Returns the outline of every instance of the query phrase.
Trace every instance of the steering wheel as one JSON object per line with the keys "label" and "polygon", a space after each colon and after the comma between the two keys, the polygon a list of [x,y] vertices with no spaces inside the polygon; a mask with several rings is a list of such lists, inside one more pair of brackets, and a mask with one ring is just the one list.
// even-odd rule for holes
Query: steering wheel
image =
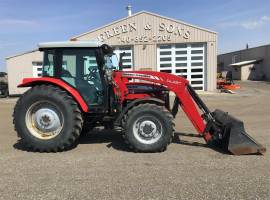
{"label": "steering wheel", "polygon": [[86,76],[86,80],[89,81],[93,81],[98,79],[97,75],[98,71],[98,69],[97,68],[94,68],[90,69],[88,74]]}

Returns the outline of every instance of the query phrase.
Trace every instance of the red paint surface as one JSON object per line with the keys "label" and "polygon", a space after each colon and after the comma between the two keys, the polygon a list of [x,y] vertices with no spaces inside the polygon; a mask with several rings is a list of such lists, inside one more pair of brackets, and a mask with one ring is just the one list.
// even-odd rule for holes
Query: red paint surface
{"label": "red paint surface", "polygon": [[217,82],[217,89],[221,89],[232,90],[236,90],[241,88],[240,85],[234,84],[231,83],[226,81],[227,80],[222,79],[218,79]]}
{"label": "red paint surface", "polygon": [[26,87],[33,86],[39,84],[45,83],[49,83],[60,87],[67,91],[70,95],[71,94],[76,101],[84,112],[88,112],[88,107],[87,105],[80,94],[79,94],[77,90],[70,86],[66,83],[63,81],[59,79],[46,77],[41,77],[43,78],[25,78],[22,83],[17,86],[20,87]]}
{"label": "red paint surface", "polygon": [[[145,71],[141,71],[121,72],[115,71],[113,78],[115,85],[114,90],[118,97],[122,102],[128,99],[128,100],[146,97],[147,94],[140,94],[141,96],[136,95],[138,94],[129,94],[126,84],[132,84],[132,82],[128,82],[128,79],[142,80],[158,84],[162,86],[175,93],[180,100],[182,109],[195,127],[199,134],[203,134],[206,125],[197,108],[196,105],[188,91],[186,86],[190,83],[187,80],[181,77],[171,74],[159,72]],[[211,138],[209,133],[204,135],[205,140],[207,141]]]}

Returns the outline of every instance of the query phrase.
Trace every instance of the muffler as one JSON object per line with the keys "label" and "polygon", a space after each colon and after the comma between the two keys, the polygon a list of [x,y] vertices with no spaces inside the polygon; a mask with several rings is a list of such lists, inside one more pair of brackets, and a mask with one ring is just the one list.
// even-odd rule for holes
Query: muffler
{"label": "muffler", "polygon": [[253,154],[262,154],[266,152],[266,148],[257,142],[249,135],[245,131],[243,122],[236,118],[221,110],[216,109],[213,113],[212,111],[212,115],[215,120],[215,124],[218,126],[219,130],[220,137],[216,137],[215,141],[216,140],[220,140],[217,143],[225,150],[231,152],[231,153],[236,155]]}

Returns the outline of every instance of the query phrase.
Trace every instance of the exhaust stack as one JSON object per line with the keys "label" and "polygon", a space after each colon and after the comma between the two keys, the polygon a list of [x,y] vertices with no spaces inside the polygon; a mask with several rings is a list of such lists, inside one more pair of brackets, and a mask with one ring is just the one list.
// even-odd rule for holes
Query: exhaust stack
{"label": "exhaust stack", "polygon": [[131,16],[132,14],[132,9],[131,11],[132,7],[131,5],[128,5],[126,8],[128,12],[128,16]]}

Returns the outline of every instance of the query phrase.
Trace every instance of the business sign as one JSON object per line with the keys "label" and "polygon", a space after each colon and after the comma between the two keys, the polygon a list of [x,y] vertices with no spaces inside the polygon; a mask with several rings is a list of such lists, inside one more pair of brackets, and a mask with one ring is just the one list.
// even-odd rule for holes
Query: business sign
{"label": "business sign", "polygon": [[135,43],[166,42],[170,42],[172,39],[172,37],[178,37],[186,40],[190,38],[190,34],[191,34],[189,30],[187,30],[179,25],[169,24],[162,22],[159,24],[155,32],[153,30],[153,26],[151,23],[147,23],[143,26],[139,26],[144,28],[143,29],[144,34],[139,34],[137,33],[138,29],[137,25],[134,21],[133,23],[121,24],[123,25],[116,26],[110,29],[106,30],[98,36],[98,40],[102,42],[104,42],[108,40],[116,37],[120,44],[121,43],[127,44],[131,43]]}

